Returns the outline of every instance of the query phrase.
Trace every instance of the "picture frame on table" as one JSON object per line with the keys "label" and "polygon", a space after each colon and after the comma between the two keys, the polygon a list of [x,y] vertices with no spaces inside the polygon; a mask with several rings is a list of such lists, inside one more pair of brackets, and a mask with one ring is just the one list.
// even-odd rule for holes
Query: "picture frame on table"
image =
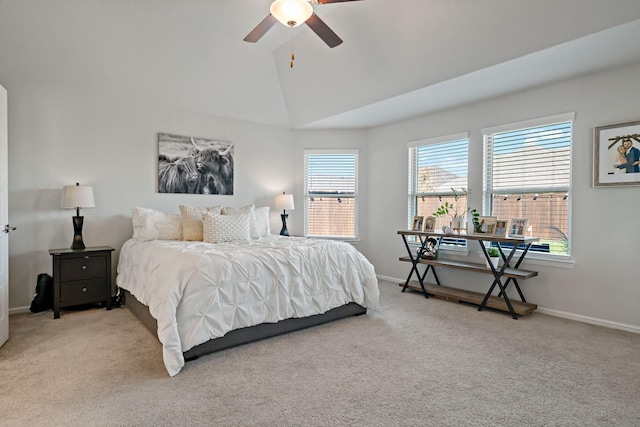
{"label": "picture frame on table", "polygon": [[477,219],[477,223],[474,223],[474,234],[489,234],[493,236],[497,220],[497,217],[489,216],[479,216]]}
{"label": "picture frame on table", "polygon": [[510,223],[509,230],[509,237],[524,237],[527,229],[528,218],[513,218]]}
{"label": "picture frame on table", "polygon": [[417,215],[413,217],[412,227],[412,231],[420,231],[420,232],[424,230],[424,216],[418,215]]}
{"label": "picture frame on table", "polygon": [[640,185],[640,121],[631,122],[594,127],[593,162],[593,187],[624,186],[635,186]]}
{"label": "picture frame on table", "polygon": [[434,231],[435,229],[436,218],[432,216],[427,216],[424,220],[424,225],[423,230],[426,231]]}
{"label": "picture frame on table", "polygon": [[509,220],[501,219],[497,219],[493,235],[501,237],[505,237],[507,231],[508,221]]}

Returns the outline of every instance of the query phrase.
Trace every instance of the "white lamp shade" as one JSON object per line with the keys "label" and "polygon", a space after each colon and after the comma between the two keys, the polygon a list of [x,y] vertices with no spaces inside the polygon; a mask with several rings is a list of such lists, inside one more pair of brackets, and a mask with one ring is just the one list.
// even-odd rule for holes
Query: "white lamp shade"
{"label": "white lamp shade", "polygon": [[275,208],[279,210],[294,210],[294,204],[293,195],[291,194],[284,194],[276,196],[275,203]]}
{"label": "white lamp shade", "polygon": [[305,0],[276,0],[271,4],[270,9],[271,14],[279,21],[283,24],[291,27],[295,27],[305,22],[313,13],[313,8],[309,2]]}
{"label": "white lamp shade", "polygon": [[64,186],[63,191],[61,205],[62,208],[69,208],[73,209],[80,208],[94,208],[95,206],[93,191],[92,186],[82,186],[76,185],[74,186]]}

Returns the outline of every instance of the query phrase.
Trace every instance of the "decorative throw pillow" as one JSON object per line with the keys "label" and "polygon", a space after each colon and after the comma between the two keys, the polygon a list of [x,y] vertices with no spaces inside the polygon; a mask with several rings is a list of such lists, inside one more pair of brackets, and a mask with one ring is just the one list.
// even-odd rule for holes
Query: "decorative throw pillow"
{"label": "decorative throw pillow", "polygon": [[222,215],[205,211],[203,214],[203,241],[207,243],[220,243],[237,240],[250,240],[250,235],[249,227],[250,217],[248,213],[244,213],[232,215]]}
{"label": "decorative throw pillow", "polygon": [[133,238],[144,241],[160,239],[161,240],[182,240],[182,225],[181,216],[176,213],[168,213],[146,208],[136,207],[132,211]]}
{"label": "decorative throw pillow", "polygon": [[260,237],[257,228],[256,223],[255,208],[255,204],[238,207],[223,207],[221,211],[222,215],[233,215],[243,213],[248,213],[250,217],[250,235],[252,239]]}
{"label": "decorative throw pillow", "polygon": [[195,207],[179,205],[182,222],[182,226],[183,240],[190,241],[203,241],[203,229],[202,216],[204,212],[211,212],[220,214],[221,210],[221,206],[203,207]]}
{"label": "decorative throw pillow", "polygon": [[269,215],[270,207],[265,207],[255,208],[254,212],[255,212],[256,225],[255,230],[257,234],[257,238],[266,236],[270,234]]}

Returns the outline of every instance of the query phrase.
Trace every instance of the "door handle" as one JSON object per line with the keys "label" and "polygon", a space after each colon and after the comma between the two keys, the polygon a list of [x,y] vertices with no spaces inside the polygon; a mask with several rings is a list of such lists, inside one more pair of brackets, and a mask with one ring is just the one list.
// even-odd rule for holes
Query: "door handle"
{"label": "door handle", "polygon": [[16,227],[9,226],[7,223],[4,227],[3,232],[8,233],[16,230]]}

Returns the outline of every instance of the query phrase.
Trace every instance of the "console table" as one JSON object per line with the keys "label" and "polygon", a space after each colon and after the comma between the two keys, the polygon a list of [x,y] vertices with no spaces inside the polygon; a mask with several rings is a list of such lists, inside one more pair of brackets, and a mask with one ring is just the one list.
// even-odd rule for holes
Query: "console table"
{"label": "console table", "polygon": [[[509,237],[480,234],[455,233],[451,235],[447,235],[439,231],[422,231],[401,230],[396,233],[401,235],[408,253],[408,257],[399,257],[400,261],[412,263],[411,271],[404,284],[400,284],[403,292],[408,288],[422,292],[427,299],[430,295],[458,302],[463,301],[479,305],[479,311],[489,307],[509,312],[513,318],[518,319],[517,315],[529,314],[536,309],[538,305],[527,303],[518,282],[539,275],[536,271],[521,270],[519,267],[533,243],[540,240],[536,237]],[[435,238],[439,247],[442,238],[465,239],[469,241],[478,241],[485,258],[489,260],[486,243],[495,243],[500,253],[503,266],[496,268],[489,262],[489,268],[482,264],[422,257],[418,254],[423,253],[429,238]],[[436,272],[435,267],[439,267],[459,269],[493,275],[493,280],[487,292],[483,294],[442,286]],[[507,296],[506,289],[512,283],[517,291],[521,301],[513,301]],[[416,253],[412,252],[407,237],[414,236],[419,247]],[[425,278],[430,270],[436,282],[436,286],[425,283]],[[521,244],[525,247],[514,262],[514,258]],[[421,275],[418,269],[419,264],[427,265],[425,270]],[[500,291],[497,297],[491,295],[497,285]],[[419,287],[411,279],[415,273]]]}

